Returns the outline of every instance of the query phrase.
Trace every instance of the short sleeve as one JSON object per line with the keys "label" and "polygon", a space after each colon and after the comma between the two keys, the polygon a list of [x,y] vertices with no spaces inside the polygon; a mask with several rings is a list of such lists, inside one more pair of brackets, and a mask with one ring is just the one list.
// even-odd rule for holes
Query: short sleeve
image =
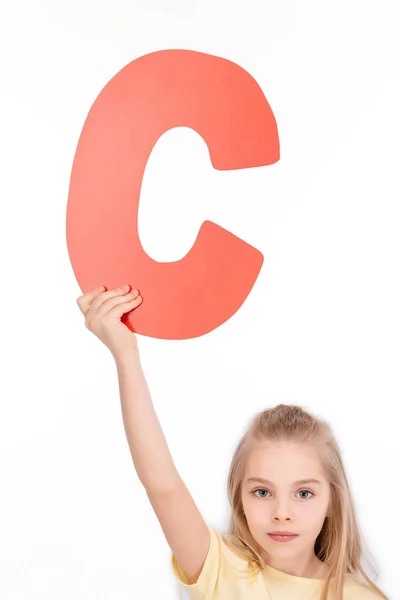
{"label": "short sleeve", "polygon": [[174,554],[172,554],[172,566],[175,577],[186,591],[191,600],[208,600],[213,598],[215,590],[218,580],[221,568],[222,550],[221,544],[223,544],[220,533],[207,524],[210,534],[210,544],[206,558],[201,572],[196,582],[190,585]]}

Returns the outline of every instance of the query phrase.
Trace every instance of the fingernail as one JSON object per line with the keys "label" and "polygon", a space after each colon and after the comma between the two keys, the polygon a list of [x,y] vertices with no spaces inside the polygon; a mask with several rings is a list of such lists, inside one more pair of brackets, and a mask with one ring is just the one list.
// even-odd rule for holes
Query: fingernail
{"label": "fingernail", "polygon": [[130,287],[127,285],[122,285],[124,286],[120,286],[118,289],[118,291],[124,291]]}

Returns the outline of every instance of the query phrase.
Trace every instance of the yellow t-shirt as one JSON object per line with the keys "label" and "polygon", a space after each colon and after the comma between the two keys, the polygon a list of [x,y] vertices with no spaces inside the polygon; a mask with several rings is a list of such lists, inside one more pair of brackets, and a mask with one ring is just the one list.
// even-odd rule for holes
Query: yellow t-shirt
{"label": "yellow t-shirt", "polygon": [[[263,572],[245,577],[248,570],[247,561],[235,554],[226,544],[221,533],[209,526],[211,540],[207,556],[201,572],[196,583],[188,584],[187,579],[174,554],[172,554],[172,567],[175,576],[186,591],[191,600],[270,600],[318,600],[322,580],[305,578],[288,574],[273,568],[267,565]],[[344,588],[344,600],[377,600],[381,597],[365,586],[352,575],[347,574]],[[333,593],[329,599],[333,598]]]}

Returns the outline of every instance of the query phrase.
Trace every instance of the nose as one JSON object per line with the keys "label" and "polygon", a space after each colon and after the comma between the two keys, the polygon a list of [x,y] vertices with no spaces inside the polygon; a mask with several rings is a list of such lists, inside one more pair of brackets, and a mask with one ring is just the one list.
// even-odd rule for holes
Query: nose
{"label": "nose", "polygon": [[277,500],[273,508],[273,517],[274,521],[278,522],[283,521],[292,521],[293,515],[289,502],[283,499]]}

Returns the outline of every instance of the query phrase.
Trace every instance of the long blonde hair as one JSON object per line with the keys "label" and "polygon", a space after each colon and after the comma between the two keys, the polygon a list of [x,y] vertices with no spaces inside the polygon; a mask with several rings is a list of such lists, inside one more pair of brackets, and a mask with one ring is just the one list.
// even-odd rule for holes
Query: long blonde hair
{"label": "long blonde hair", "polygon": [[329,515],[326,519],[316,541],[314,550],[316,555],[328,567],[328,574],[322,590],[320,600],[328,600],[328,593],[332,585],[336,600],[343,600],[343,588],[345,576],[349,573],[355,575],[358,580],[386,600],[390,600],[370,578],[362,564],[363,560],[377,578],[377,573],[370,560],[366,558],[353,500],[344,468],[340,449],[328,423],[315,417],[299,406],[282,404],[255,415],[249,429],[240,441],[233,456],[228,477],[228,498],[232,509],[229,530],[229,544],[242,558],[247,559],[253,573],[264,569],[265,563],[262,557],[262,549],[251,535],[244,512],[241,496],[241,491],[247,454],[255,441],[292,441],[315,446],[319,453],[324,474],[330,484],[330,500]]}

